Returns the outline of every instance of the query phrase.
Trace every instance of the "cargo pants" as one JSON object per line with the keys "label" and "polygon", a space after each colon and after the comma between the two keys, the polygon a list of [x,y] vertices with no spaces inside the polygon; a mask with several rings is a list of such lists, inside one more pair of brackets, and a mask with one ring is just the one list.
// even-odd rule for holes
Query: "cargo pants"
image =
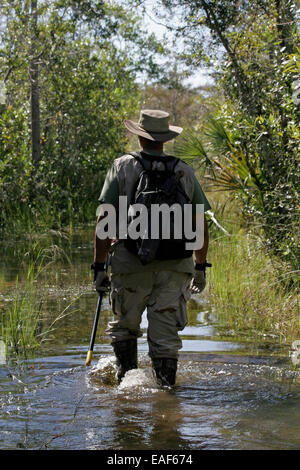
{"label": "cargo pants", "polygon": [[189,286],[192,276],[191,274],[166,270],[157,272],[144,272],[112,274],[111,279],[111,293],[110,297],[114,318],[108,325],[107,332],[112,340],[112,344],[116,342],[136,338],[142,336],[140,325],[143,312],[147,309],[148,328],[147,333],[150,358],[178,358],[178,352],[182,345],[178,332],[185,328],[187,321],[186,301],[190,298]]}

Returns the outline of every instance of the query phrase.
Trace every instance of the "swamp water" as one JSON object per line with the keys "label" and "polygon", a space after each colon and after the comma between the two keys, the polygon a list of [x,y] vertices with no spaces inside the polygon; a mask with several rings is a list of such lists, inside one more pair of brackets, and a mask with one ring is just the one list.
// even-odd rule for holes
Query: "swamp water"
{"label": "swamp water", "polygon": [[[128,372],[120,385],[116,383],[114,358],[109,340],[105,334],[105,328],[112,315],[106,298],[99,322],[97,340],[92,365],[86,368],[85,360],[90,338],[97,298],[92,286],[89,268],[93,254],[92,232],[73,236],[69,254],[70,262],[55,262],[44,273],[42,293],[45,330],[53,323],[58,313],[63,311],[76,297],[80,296],[54,325],[55,329],[47,334],[47,340],[32,358],[17,366],[10,362],[0,361],[0,449],[140,450],[253,449],[300,449],[300,371],[293,365],[287,345],[278,345],[274,339],[260,337],[254,342],[245,337],[226,337],[218,325],[218,315],[203,295],[194,297],[194,306],[189,312],[189,324],[181,334],[183,345],[180,356],[176,387],[171,390],[158,388],[152,374],[146,338],[147,319],[144,313],[142,323],[144,334],[138,341],[140,369]],[[22,276],[6,253],[0,267],[0,305],[2,310],[12,298],[16,275]]]}

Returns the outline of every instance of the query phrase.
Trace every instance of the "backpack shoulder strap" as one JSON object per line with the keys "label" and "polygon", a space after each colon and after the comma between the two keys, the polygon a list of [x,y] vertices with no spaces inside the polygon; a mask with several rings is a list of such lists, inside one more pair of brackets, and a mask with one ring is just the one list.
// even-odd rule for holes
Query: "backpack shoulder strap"
{"label": "backpack shoulder strap", "polygon": [[141,165],[143,169],[143,170],[150,171],[151,171],[152,168],[151,161],[149,158],[144,158],[146,154],[145,154],[141,152],[133,152],[129,154],[132,155]]}
{"label": "backpack shoulder strap", "polygon": [[163,162],[166,166],[167,170],[171,173],[173,173],[177,164],[179,163],[180,159],[176,157],[170,155],[156,156],[152,156],[147,154],[143,152],[131,152],[130,155],[132,155],[135,159],[139,161],[139,162],[146,171],[151,171],[152,169],[152,163],[154,160]]}

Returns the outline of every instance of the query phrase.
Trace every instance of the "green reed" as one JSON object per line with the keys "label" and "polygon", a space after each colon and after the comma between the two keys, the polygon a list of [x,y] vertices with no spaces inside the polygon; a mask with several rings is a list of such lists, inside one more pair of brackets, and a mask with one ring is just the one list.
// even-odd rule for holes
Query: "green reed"
{"label": "green reed", "polygon": [[293,281],[294,273],[286,270],[281,270],[281,265],[265,253],[258,236],[248,231],[241,229],[237,232],[229,236],[223,235],[211,241],[209,255],[209,259],[214,265],[207,275],[209,295],[218,312],[219,326],[239,334],[245,333],[249,337],[260,337],[264,336],[277,338],[281,341],[289,341],[300,338],[300,326],[299,293],[296,282],[285,283],[282,278],[288,275]]}
{"label": "green reed", "polygon": [[1,328],[1,335],[5,340],[7,351],[19,357],[27,358],[40,344],[37,340],[37,335],[39,331],[40,316],[43,302],[36,284],[34,278],[30,277],[26,283],[25,288],[20,288],[17,280],[13,304],[9,306],[3,316]]}
{"label": "green reed", "polygon": [[42,239],[32,243],[30,250],[23,253],[23,257],[26,268],[25,277],[21,284],[17,277],[13,294],[13,299],[9,304],[2,314],[2,318],[0,330],[0,336],[5,343],[7,352],[10,357],[16,357],[20,359],[26,359],[34,354],[37,349],[46,338],[48,333],[53,330],[54,323],[65,316],[68,309],[77,299],[77,297],[65,308],[63,312],[58,313],[55,319],[45,332],[44,330],[43,320],[44,316],[43,305],[44,300],[43,275],[47,275],[50,265],[63,258],[69,260],[68,256],[60,246],[56,245],[52,245],[44,246],[44,240]]}

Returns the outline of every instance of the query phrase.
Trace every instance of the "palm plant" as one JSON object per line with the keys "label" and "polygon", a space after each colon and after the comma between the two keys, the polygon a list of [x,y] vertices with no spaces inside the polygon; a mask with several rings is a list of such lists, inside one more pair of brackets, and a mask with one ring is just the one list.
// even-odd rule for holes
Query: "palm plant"
{"label": "palm plant", "polygon": [[260,191],[262,179],[258,164],[254,166],[250,163],[246,149],[229,134],[220,120],[210,118],[205,129],[203,141],[192,131],[187,131],[175,148],[176,155],[186,161],[195,163],[206,180],[210,182],[210,186],[213,186],[219,190],[226,191],[238,190],[246,194],[250,191]]}
{"label": "palm plant", "polygon": [[[275,151],[271,150],[266,154],[260,140],[267,132],[268,121],[259,131],[263,118],[259,117],[252,125],[253,134],[247,139],[248,135],[242,134],[236,122],[236,134],[228,132],[220,119],[209,119],[200,138],[194,131],[186,131],[175,148],[176,155],[190,163],[194,163],[203,179],[208,182],[207,189],[212,188],[216,191],[229,191],[237,195],[242,204],[242,212],[251,217],[255,216],[259,222],[264,233],[263,237],[265,246],[278,256],[289,262],[293,268],[299,272],[299,254],[295,241],[297,237],[297,215],[295,211],[297,196],[293,196],[294,184],[289,175],[293,175],[293,156],[291,152],[288,159],[280,154],[274,162]],[[270,155],[273,159],[273,167],[269,168],[265,161]],[[284,165],[289,165],[291,169],[286,175]],[[251,123],[249,123],[249,133],[251,130]],[[244,133],[247,127],[243,124]],[[270,123],[273,117],[269,115]],[[276,143],[275,137],[273,147]],[[211,216],[211,221],[215,224]]]}

